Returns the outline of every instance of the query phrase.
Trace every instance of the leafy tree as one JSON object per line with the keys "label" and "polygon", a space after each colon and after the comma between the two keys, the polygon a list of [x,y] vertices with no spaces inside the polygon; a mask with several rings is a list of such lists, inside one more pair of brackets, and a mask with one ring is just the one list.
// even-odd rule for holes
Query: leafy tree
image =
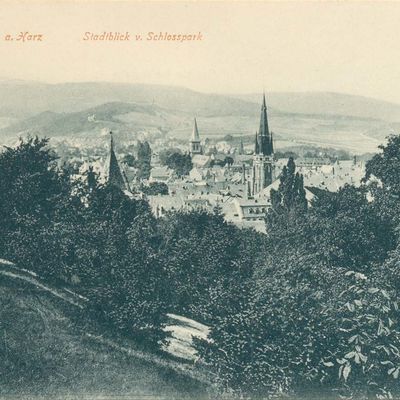
{"label": "leafy tree", "polygon": [[279,188],[272,196],[272,207],[267,219],[268,234],[264,261],[254,267],[251,278],[244,283],[245,290],[236,292],[236,308],[226,307],[226,314],[216,314],[209,341],[197,341],[201,362],[216,373],[221,385],[225,390],[253,398],[262,398],[283,393],[298,398],[345,396],[351,398],[396,397],[399,392],[399,333],[397,298],[400,293],[399,251],[394,249],[398,240],[394,228],[395,224],[388,206],[398,201],[391,191],[392,186],[380,188],[375,185],[359,188],[346,186],[336,193],[320,192],[309,207],[304,206],[304,189],[299,175],[296,176],[294,163],[290,160],[282,174]]}
{"label": "leafy tree", "polygon": [[122,162],[126,164],[130,167],[135,167],[136,163],[136,160],[133,154],[128,153],[123,157]]}
{"label": "leafy tree", "polygon": [[182,313],[209,323],[214,319],[215,315],[226,312],[236,301],[235,291],[239,289],[237,282],[244,283],[251,275],[253,267],[263,258],[264,236],[251,231],[245,232],[226,222],[216,209],[213,215],[203,211],[195,211],[172,214],[161,221],[161,231],[163,238],[163,242],[160,256],[164,261],[168,276],[173,307],[177,313]]}
{"label": "leafy tree", "polygon": [[56,162],[56,156],[48,147],[48,139],[40,139],[36,137],[22,140],[16,148],[7,148],[0,155],[0,217],[2,221],[0,225],[0,251],[3,257],[22,264],[27,263],[26,268],[35,262],[40,263],[41,259],[46,258],[51,249],[47,246],[38,246],[40,232],[49,228],[59,215],[69,212],[80,206],[79,202],[71,195],[72,187],[66,170],[58,170]]}
{"label": "leafy tree", "polygon": [[3,229],[16,229],[18,224],[28,220],[39,222],[49,221],[55,214],[60,201],[65,199],[69,194],[70,187],[68,181],[68,176],[57,170],[56,156],[48,147],[48,139],[30,138],[22,140],[16,148],[7,147],[0,155],[0,214]]}
{"label": "leafy tree", "polygon": [[52,285],[67,285],[88,298],[88,318],[95,319],[112,333],[127,336],[146,346],[158,347],[158,342],[166,336],[162,329],[167,305],[164,286],[165,276],[162,264],[157,256],[160,243],[156,222],[146,201],[130,199],[117,188],[107,185],[101,186],[95,173],[89,169],[87,177],[72,184],[67,174],[57,168],[55,161],[56,157],[47,147],[47,141],[34,138],[22,143],[15,149],[7,148],[0,156],[0,182],[2,199],[0,207],[2,215],[7,219],[1,227],[1,255],[38,274]]}
{"label": "leafy tree", "polygon": [[296,168],[293,158],[289,158],[287,165],[283,169],[281,174],[279,187],[277,191],[273,189],[271,191],[271,203],[272,207],[267,214],[267,222],[268,230],[273,230],[275,225],[280,225],[286,220],[290,219],[291,215],[295,216],[299,214],[303,214],[307,209],[307,202],[305,188],[304,190],[303,176],[295,172]]}
{"label": "leafy tree", "polygon": [[224,161],[224,165],[232,166],[234,162],[234,159],[232,157],[226,156],[228,157],[225,157]]}
{"label": "leafy tree", "polygon": [[223,138],[223,140],[227,142],[231,142],[234,141],[235,137],[230,134],[226,135]]}
{"label": "leafy tree", "polygon": [[255,286],[243,294],[235,313],[219,317],[213,327],[209,341],[201,341],[197,343],[202,362],[217,372],[220,385],[227,390],[253,398],[263,398],[284,393],[297,398],[324,398],[337,395],[350,398],[370,398],[378,396],[389,398],[399,391],[399,339],[400,327],[397,320],[398,308],[397,300],[388,282],[351,271],[341,270],[339,274],[326,268],[312,257],[296,259],[291,255],[291,271],[286,271],[288,258],[284,254],[285,262],[268,270],[268,275],[262,275]]}
{"label": "leafy tree", "polygon": [[365,179],[367,180],[373,176],[379,179],[385,187],[394,195],[400,194],[400,135],[393,135],[388,138],[387,146],[383,145],[378,147],[383,151],[377,154],[370,160],[366,164],[366,172]]}
{"label": "leafy tree", "polygon": [[161,164],[161,165],[168,166],[168,158],[175,153],[182,154],[181,150],[177,148],[168,148],[164,150],[161,150],[159,153],[159,160]]}
{"label": "leafy tree", "polygon": [[215,160],[211,160],[210,165],[211,167],[218,166],[222,167],[225,166],[225,161],[220,159],[213,159]]}
{"label": "leafy tree", "polygon": [[[92,254],[88,260],[84,261],[81,265],[91,265],[91,269],[80,270],[87,287],[85,293],[91,300],[91,313],[105,326],[109,325],[111,331],[116,330],[122,335],[132,337],[137,343],[158,348],[158,341],[166,337],[162,330],[167,310],[165,279],[164,269],[158,254],[160,239],[156,229],[157,226],[147,204],[142,201],[133,201],[116,192],[104,193],[106,202],[104,207],[104,199],[93,207],[93,223],[86,228],[83,232],[86,238],[94,242],[90,249]],[[113,203],[114,207],[107,207],[108,200]],[[88,249],[80,254],[85,258]],[[91,238],[88,237],[88,228],[91,232]]]}
{"label": "leafy tree", "polygon": [[147,141],[143,142],[138,141],[137,154],[136,167],[138,170],[137,175],[139,179],[147,180],[150,176],[151,166],[151,159],[152,151],[148,142]]}
{"label": "leafy tree", "polygon": [[298,154],[292,151],[286,151],[284,152],[279,151],[275,152],[275,159],[288,158],[292,157],[290,158],[296,159],[298,158]]}
{"label": "leafy tree", "polygon": [[[382,152],[375,155],[366,164],[366,172],[364,180],[367,184],[371,198],[373,199],[374,208],[387,222],[392,232],[400,223],[400,161],[400,135],[393,135],[389,137],[386,146],[381,144],[380,148]],[[379,180],[379,182],[374,181],[374,178]]]}
{"label": "leafy tree", "polygon": [[188,175],[193,166],[190,154],[173,153],[168,157],[166,161],[166,165],[171,169],[175,171],[176,175],[179,177],[183,176]]}
{"label": "leafy tree", "polygon": [[169,192],[168,185],[163,182],[152,182],[147,186],[142,185],[141,187],[141,191],[147,195],[168,195]]}

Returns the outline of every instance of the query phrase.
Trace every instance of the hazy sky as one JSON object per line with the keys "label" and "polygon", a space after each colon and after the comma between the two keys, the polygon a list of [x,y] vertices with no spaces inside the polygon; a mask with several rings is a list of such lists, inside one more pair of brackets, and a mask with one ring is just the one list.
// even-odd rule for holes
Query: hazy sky
{"label": "hazy sky", "polygon": [[[260,92],[264,87],[266,91],[333,91],[364,95],[400,102],[400,2],[245,2],[99,2],[32,2],[20,3],[2,1],[0,5],[0,77],[53,82],[76,81],[107,81],[153,83],[184,86],[206,92]],[[146,41],[146,36],[149,31],[189,34],[201,32],[204,40],[184,43]],[[82,41],[85,32],[100,33],[104,31],[130,32],[131,41],[117,42]],[[15,40],[21,30],[43,35],[43,42],[24,42]],[[134,41],[135,34],[143,34],[143,41]],[[14,35],[14,41],[5,41],[6,34]]]}

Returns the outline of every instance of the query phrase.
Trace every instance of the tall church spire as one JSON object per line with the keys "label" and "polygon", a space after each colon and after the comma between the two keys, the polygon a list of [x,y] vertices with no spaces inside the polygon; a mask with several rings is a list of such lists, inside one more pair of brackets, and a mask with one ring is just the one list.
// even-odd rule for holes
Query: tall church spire
{"label": "tall church spire", "polygon": [[119,166],[117,158],[115,154],[114,148],[114,144],[112,132],[110,132],[110,156],[108,172],[108,181],[107,179],[108,184],[117,187],[123,191],[127,189],[124,179]]}
{"label": "tall church spire", "polygon": [[198,130],[196,118],[194,118],[194,124],[192,133],[192,137],[191,140],[194,141],[200,141],[200,138]]}
{"label": "tall church spire", "polygon": [[264,155],[268,155],[269,156],[273,154],[273,146],[272,139],[271,135],[269,131],[266,102],[265,93],[263,95],[263,100],[261,110],[260,122],[259,137],[259,152]]}
{"label": "tall church spire", "polygon": [[275,168],[273,156],[274,150],[272,134],[269,130],[265,94],[263,94],[263,99],[261,108],[260,125],[258,133],[256,133],[255,146],[255,150],[253,158],[252,179],[252,194],[254,195],[262,191],[266,187],[271,184],[274,178],[274,170]]}
{"label": "tall church spire", "polygon": [[191,138],[190,143],[190,151],[191,155],[198,154],[202,154],[202,149],[199,132],[198,130],[196,118],[194,118],[194,124]]}

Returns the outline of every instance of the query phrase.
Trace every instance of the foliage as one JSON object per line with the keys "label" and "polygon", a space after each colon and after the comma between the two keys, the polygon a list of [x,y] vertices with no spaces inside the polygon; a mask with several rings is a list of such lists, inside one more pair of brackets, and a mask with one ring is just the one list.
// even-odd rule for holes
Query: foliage
{"label": "foliage", "polygon": [[168,166],[168,158],[172,155],[177,153],[178,154],[182,154],[181,150],[178,148],[173,148],[169,147],[169,148],[160,151],[159,154],[159,158],[160,164],[164,166]]}
{"label": "foliage", "polygon": [[303,180],[303,176],[296,172],[296,167],[293,158],[289,158],[287,165],[283,169],[281,174],[279,187],[277,191],[273,189],[271,191],[271,203],[272,207],[268,215],[267,220],[271,225],[279,221],[280,224],[282,218],[280,218],[283,214],[286,218],[290,214],[304,213],[307,209],[307,203]]}
{"label": "foliage", "polygon": [[276,151],[274,155],[276,159],[286,159],[292,157],[290,158],[296,159],[299,157],[297,153],[293,151],[286,151],[284,152],[280,151]]}
{"label": "foliage", "polygon": [[210,367],[218,367],[218,377],[222,386],[255,398],[282,393],[290,394],[296,398],[324,398],[334,393],[351,398],[367,398],[379,395],[388,397],[399,391],[400,331],[397,299],[388,288],[377,280],[353,271],[334,273],[321,265],[317,267],[313,258],[296,260],[293,256],[291,271],[269,271],[272,275],[263,277],[254,291],[245,293],[235,313],[218,318],[211,336],[212,342],[200,342],[198,346],[203,362]]}
{"label": "foliage", "polygon": [[[293,160],[289,162],[281,177],[279,189],[273,195],[273,204],[266,221],[268,234],[264,262],[254,268],[251,278],[246,281],[243,292],[237,291],[236,309],[227,308],[226,314],[217,315],[209,340],[197,342],[200,360],[215,372],[222,387],[239,395],[255,398],[278,395],[291,395],[296,398],[324,397],[371,398],[396,398],[399,393],[400,330],[398,304],[400,282],[397,217],[398,197],[393,195],[394,182],[387,177],[382,187],[375,185],[358,188],[346,186],[335,193],[321,192],[312,202],[311,207],[305,207],[305,198],[300,176],[296,175]],[[385,156],[379,162],[388,163],[386,167],[380,166],[378,171],[385,171],[388,164],[394,168],[392,159]]]}
{"label": "foliage", "polygon": [[292,246],[296,246],[318,256],[318,258],[333,267],[350,268],[365,272],[374,262],[382,262],[390,251],[395,247],[394,227],[389,218],[382,214],[381,209],[376,203],[368,201],[368,191],[364,188],[356,188],[352,186],[345,186],[336,193],[322,192],[313,200],[312,205],[307,212],[307,204],[301,176],[295,173],[295,165],[290,159],[287,168],[282,172],[280,185],[278,191],[271,193],[272,208],[268,212],[266,222],[271,245],[274,253],[285,251]]}
{"label": "foliage", "polygon": [[226,156],[224,160],[224,165],[232,166],[234,162],[234,159],[232,157],[228,156]]}
{"label": "foliage", "polygon": [[163,182],[151,182],[148,186],[142,185],[140,189],[144,194],[149,195],[167,195],[169,192],[168,185]]}
{"label": "foliage", "polygon": [[14,149],[7,148],[0,156],[0,187],[8,189],[1,192],[0,212],[6,222],[1,227],[1,255],[34,272],[53,285],[67,285],[89,298],[88,316],[96,318],[113,333],[118,333],[133,338],[139,343],[158,347],[158,341],[165,336],[162,330],[166,304],[164,290],[165,277],[162,266],[157,256],[160,239],[156,231],[156,223],[146,202],[129,198],[118,189],[109,185],[103,186],[98,183],[96,174],[90,169],[86,178],[72,184],[66,172],[57,169],[54,156],[47,147],[47,140],[34,138],[24,142]]}
{"label": "foliage", "polygon": [[135,165],[137,169],[137,178],[146,180],[150,177],[151,165],[151,159],[152,151],[148,142],[146,141],[142,143],[139,140],[137,148],[137,155]]}
{"label": "foliage", "polygon": [[183,176],[188,175],[193,166],[190,154],[183,154],[179,152],[173,152],[175,153],[170,154],[166,160],[165,162],[167,166],[171,169],[175,171],[176,175],[179,177]]}
{"label": "foliage", "polygon": [[[157,348],[164,337],[165,314],[172,311],[205,322],[212,327],[209,341],[195,341],[201,360],[196,364],[205,366],[216,374],[221,387],[238,395],[264,398],[276,395],[292,395],[297,397],[397,398],[400,392],[400,331],[397,299],[400,295],[399,184],[400,138],[391,137],[382,152],[367,164],[366,185],[360,188],[346,186],[334,193],[319,191],[309,207],[302,178],[291,158],[283,170],[278,190],[271,193],[272,206],[266,218],[268,236],[249,230],[241,230],[225,221],[218,208],[211,214],[202,210],[170,214],[158,222],[154,218],[146,201],[130,199],[117,188],[99,184],[96,174],[89,170],[86,178],[72,183],[67,169],[57,169],[56,156],[48,148],[48,140],[29,138],[14,149],[7,148],[0,156],[0,216],[4,222],[0,227],[0,254],[37,273],[49,282],[68,286],[89,298],[87,315],[97,320],[109,332],[134,339],[143,346]],[[174,152],[165,158],[180,176],[187,173],[191,164],[190,155]],[[149,147],[142,143],[137,159],[144,177],[148,175],[151,152]],[[150,191],[165,192],[165,186],[153,184]],[[379,179],[379,184],[370,181],[372,175]]]}
{"label": "foliage", "polygon": [[366,167],[366,174],[365,179],[367,180],[373,176],[379,179],[385,187],[395,195],[400,195],[400,135],[393,135],[388,138],[387,146],[383,145],[379,146],[382,152],[374,155],[372,159],[367,162]]}
{"label": "foliage", "polygon": [[136,160],[133,154],[128,153],[123,157],[122,162],[126,164],[130,167],[135,167],[136,163]]}
{"label": "foliage", "polygon": [[263,249],[263,239],[261,235],[251,231],[244,232],[226,222],[216,209],[213,215],[201,210],[172,214],[161,221],[161,231],[163,238],[163,243],[160,256],[164,261],[169,279],[172,306],[177,313],[182,313],[209,323],[214,319],[215,315],[226,313],[231,303],[236,303],[235,294],[238,289],[237,281],[243,282],[251,277],[253,267],[261,260]]}
{"label": "foliage", "polygon": [[51,220],[56,213],[58,207],[69,195],[70,188],[67,176],[61,171],[57,171],[56,156],[48,147],[48,139],[29,138],[21,141],[17,148],[7,148],[0,155],[0,217],[2,221],[1,228],[6,230],[15,228],[19,224],[32,224]]}

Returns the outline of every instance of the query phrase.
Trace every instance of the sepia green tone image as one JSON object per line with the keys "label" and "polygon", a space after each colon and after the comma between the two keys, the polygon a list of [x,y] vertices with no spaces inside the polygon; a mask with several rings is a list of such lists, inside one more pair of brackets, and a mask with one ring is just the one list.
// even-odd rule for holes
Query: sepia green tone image
{"label": "sepia green tone image", "polygon": [[0,400],[279,400],[400,399],[400,45],[400,2],[328,1],[52,1],[1,1],[0,12]]}

